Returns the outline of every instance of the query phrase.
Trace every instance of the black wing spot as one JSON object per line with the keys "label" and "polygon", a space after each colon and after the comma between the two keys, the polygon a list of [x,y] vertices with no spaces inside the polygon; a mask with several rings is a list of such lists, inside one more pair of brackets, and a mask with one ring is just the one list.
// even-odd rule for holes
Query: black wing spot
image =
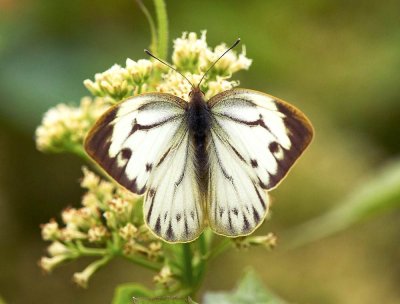
{"label": "black wing spot", "polygon": [[168,214],[168,212],[165,212],[164,217],[164,223],[166,221]]}
{"label": "black wing spot", "polygon": [[191,210],[190,215],[193,221],[195,218],[195,214],[193,210],[192,212]]}
{"label": "black wing spot", "polygon": [[170,223],[166,232],[167,234],[168,240],[173,240],[174,238],[174,234],[173,232],[171,223]]}
{"label": "black wing spot", "polygon": [[268,145],[270,146],[268,147],[271,153],[275,154],[276,153],[279,151],[279,144],[276,142],[272,142]]}
{"label": "black wing spot", "polygon": [[156,223],[155,228],[154,226],[155,232],[159,235],[160,235],[161,229],[161,221],[160,217],[158,217]]}
{"label": "black wing spot", "polygon": [[258,223],[260,219],[259,213],[257,211],[254,207],[253,205],[253,216],[256,223]]}
{"label": "black wing spot", "polygon": [[221,218],[224,212],[224,209],[223,208],[219,208],[219,215]]}
{"label": "black wing spot", "polygon": [[179,223],[182,217],[180,216],[182,215],[178,213],[176,216],[177,223],[178,221]]}
{"label": "black wing spot", "polygon": [[245,215],[243,213],[243,219],[244,223],[243,230],[244,232],[248,232],[250,228],[250,225]]}
{"label": "black wing spot", "polygon": [[253,159],[251,159],[251,165],[253,168],[257,168],[258,167],[258,163],[257,160]]}
{"label": "black wing spot", "polygon": [[238,209],[237,208],[233,208],[232,211],[237,217],[238,215]]}
{"label": "black wing spot", "polygon": [[121,150],[121,155],[122,159],[127,160],[131,158],[132,152],[129,148],[125,148]]}
{"label": "black wing spot", "polygon": [[151,163],[147,163],[146,166],[146,172],[148,172],[152,170],[153,165]]}

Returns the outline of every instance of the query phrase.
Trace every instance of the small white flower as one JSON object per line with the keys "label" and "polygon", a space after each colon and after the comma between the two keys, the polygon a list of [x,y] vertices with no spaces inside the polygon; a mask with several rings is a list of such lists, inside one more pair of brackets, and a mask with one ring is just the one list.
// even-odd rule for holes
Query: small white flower
{"label": "small white flower", "polygon": [[208,88],[206,92],[206,98],[208,99],[223,91],[229,90],[239,85],[239,81],[229,81],[225,79],[228,77],[225,77],[217,76],[216,80],[207,82]]}
{"label": "small white flower", "polygon": [[141,85],[148,80],[152,71],[153,67],[153,63],[149,60],[145,59],[141,59],[136,62],[128,58],[126,61],[126,70],[128,75],[136,85]]}
{"label": "small white flower", "polygon": [[61,230],[61,238],[63,241],[67,241],[82,240],[87,239],[87,235],[78,229],[79,228],[72,224],[67,224],[67,226]]}
{"label": "small white flower", "polygon": [[98,242],[102,241],[107,237],[108,233],[107,229],[103,226],[93,226],[95,227],[91,227],[88,231],[88,238],[89,242]]}
{"label": "small white flower", "polygon": [[[192,88],[191,84],[184,78],[175,71],[171,71],[162,77],[164,81],[157,86],[156,89],[159,92],[165,93],[169,93],[179,97],[187,101],[189,100],[189,95],[188,95]],[[195,74],[185,73],[185,76],[189,79],[192,84],[197,85],[203,75]]]}
{"label": "small white flower", "polygon": [[119,233],[119,234],[124,240],[128,240],[133,238],[137,236],[138,232],[137,226],[136,228],[132,223],[129,223],[124,226],[125,227],[120,228]]}
{"label": "small white flower", "polygon": [[38,263],[40,268],[44,271],[48,273],[50,273],[54,268],[62,263],[68,259],[69,258],[65,255],[58,255],[50,258],[48,257],[42,257]]}
{"label": "small white flower", "polygon": [[91,171],[86,168],[87,167],[82,167],[82,170],[84,175],[81,181],[80,185],[81,187],[90,190],[88,191],[92,191],[97,188],[98,185],[100,181],[100,178],[95,174]]}
{"label": "small white flower", "polygon": [[58,241],[56,241],[52,243],[51,244],[47,249],[48,252],[50,256],[55,257],[53,256],[63,255],[67,255],[72,252],[70,250],[70,249],[62,243]]}
{"label": "small white flower", "polygon": [[194,73],[199,72],[201,67],[203,67],[206,62],[206,53],[208,49],[206,38],[206,31],[203,31],[200,38],[198,38],[196,33],[192,32],[188,33],[184,32],[181,38],[177,38],[174,42],[174,50],[172,56],[172,61],[175,66],[179,69],[183,71],[188,71]]}
{"label": "small white flower", "polygon": [[43,240],[55,240],[59,238],[61,233],[57,222],[53,219],[51,219],[50,222],[45,224],[41,225],[41,232]]}

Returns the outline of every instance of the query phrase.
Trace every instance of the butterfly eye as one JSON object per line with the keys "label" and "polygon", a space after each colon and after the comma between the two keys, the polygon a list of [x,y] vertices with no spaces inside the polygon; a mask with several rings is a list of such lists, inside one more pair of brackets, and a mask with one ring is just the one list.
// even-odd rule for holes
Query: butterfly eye
{"label": "butterfly eye", "polygon": [[190,98],[193,94],[193,91],[190,91],[188,95]]}

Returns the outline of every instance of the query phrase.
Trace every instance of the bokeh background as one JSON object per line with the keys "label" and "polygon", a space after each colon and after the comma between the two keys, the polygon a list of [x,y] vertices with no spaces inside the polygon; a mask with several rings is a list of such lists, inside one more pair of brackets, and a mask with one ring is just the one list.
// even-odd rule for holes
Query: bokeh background
{"label": "bokeh background", "polygon": [[[260,232],[272,231],[279,236],[280,245],[271,253],[261,249],[253,249],[247,252],[233,250],[211,264],[204,288],[212,290],[232,289],[248,265],[255,268],[266,285],[283,298],[295,303],[400,303],[400,213],[398,209],[373,214],[370,218],[329,237],[289,249],[290,236],[299,225],[336,208],[354,191],[376,175],[377,170],[398,156],[400,149],[400,2],[395,0],[325,1],[321,0],[279,1],[204,0],[200,1],[167,1],[171,39],[180,36],[182,31],[208,30],[208,43],[213,46],[223,41],[230,43],[240,36],[246,46],[248,56],[254,59],[251,70],[240,73],[241,86],[267,92],[293,103],[307,114],[315,126],[316,136],[310,148],[283,184],[271,194],[274,202],[271,219],[263,225]],[[71,273],[81,270],[86,261],[75,262],[57,269],[52,275],[43,275],[36,264],[47,245],[41,240],[39,225],[60,214],[65,206],[78,206],[82,194],[78,184],[82,162],[72,155],[43,155],[35,149],[34,132],[47,108],[62,102],[77,103],[82,95],[89,95],[82,84],[83,80],[105,70],[115,63],[123,64],[128,56],[133,59],[144,58],[143,50],[151,41],[146,19],[132,0],[99,1],[34,0],[0,0],[0,296],[8,303],[110,303],[115,285],[130,281],[139,281],[151,286],[151,274],[123,261],[115,261],[95,275],[86,291],[71,283]]]}

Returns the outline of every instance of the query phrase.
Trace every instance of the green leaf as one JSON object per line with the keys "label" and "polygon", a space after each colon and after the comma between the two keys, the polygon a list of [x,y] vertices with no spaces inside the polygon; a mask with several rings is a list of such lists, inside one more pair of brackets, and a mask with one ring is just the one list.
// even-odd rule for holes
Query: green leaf
{"label": "green leaf", "polygon": [[271,304],[283,304],[287,303],[263,286],[262,282],[258,278],[253,271],[249,271],[240,282],[238,287],[234,291],[230,292],[209,292],[205,294],[204,299],[204,304],[252,304],[256,303]]}
{"label": "green leaf", "polygon": [[152,296],[152,291],[144,287],[139,284],[133,283],[125,283],[127,284],[122,284],[117,287],[114,293],[112,304],[125,304],[132,303],[134,297],[137,298],[143,297],[144,298],[148,298]]}
{"label": "green leaf", "polygon": [[195,302],[188,297],[189,298],[180,298],[174,297],[170,296],[172,297],[155,298],[151,299],[137,298],[133,300],[133,304],[196,304],[196,302]]}
{"label": "green leaf", "polygon": [[400,161],[396,161],[389,164],[374,174],[374,178],[362,185],[357,189],[346,199],[338,204],[338,207],[319,217],[296,227],[293,231],[289,231],[287,237],[283,236],[282,239],[288,239],[288,248],[293,248],[322,239],[347,228],[355,224],[372,216],[375,216],[383,212],[400,206]]}

